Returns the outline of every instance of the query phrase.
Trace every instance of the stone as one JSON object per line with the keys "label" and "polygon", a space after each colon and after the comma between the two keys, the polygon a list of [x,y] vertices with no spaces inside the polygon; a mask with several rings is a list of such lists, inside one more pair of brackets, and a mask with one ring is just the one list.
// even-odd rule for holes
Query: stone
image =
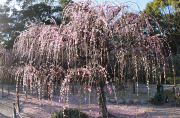
{"label": "stone", "polygon": [[148,99],[141,99],[140,104],[148,104]]}
{"label": "stone", "polygon": [[139,100],[135,99],[133,100],[133,104],[136,104],[134,105],[139,104]]}
{"label": "stone", "polygon": [[113,98],[112,97],[109,101],[109,102],[114,103],[116,103],[116,100]]}
{"label": "stone", "polygon": [[119,99],[117,100],[117,104],[123,104],[125,102],[123,101],[125,100]]}
{"label": "stone", "polygon": [[125,102],[127,104],[132,104],[133,102],[133,100],[131,99],[126,99]]}

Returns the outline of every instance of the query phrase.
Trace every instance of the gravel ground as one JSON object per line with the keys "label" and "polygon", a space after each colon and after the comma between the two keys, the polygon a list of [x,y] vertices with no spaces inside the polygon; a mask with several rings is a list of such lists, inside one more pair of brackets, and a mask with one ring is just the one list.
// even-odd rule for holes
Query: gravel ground
{"label": "gravel ground", "polygon": [[[59,97],[58,92],[53,98],[51,102],[51,100],[41,99],[40,101],[36,98],[34,97],[37,95],[32,96],[28,95],[28,99],[27,100],[23,99],[26,97],[20,91],[20,95],[21,111],[20,115],[24,118],[47,118],[52,115],[53,115],[54,111],[59,111],[63,106],[71,108],[75,108],[80,109],[80,105],[81,107],[81,111],[87,114],[91,118],[96,118],[99,116],[100,112],[97,101],[97,96],[95,91],[93,88],[91,95],[91,104],[89,104],[89,94],[88,92],[81,94],[80,98],[80,94],[70,95],[68,102],[68,104],[66,104],[59,102]],[[151,118],[180,118],[180,107],[178,106],[174,106],[170,103],[166,103],[162,105],[154,105],[150,104],[140,105],[131,105],[111,103],[108,102],[107,105],[108,110],[111,114],[115,115],[119,118],[145,118],[149,116]],[[15,89],[12,88],[10,91],[10,95],[2,98],[0,98],[0,118],[12,118],[13,114],[12,105],[12,103],[16,101],[15,93]],[[117,91],[117,93],[121,95],[118,96],[125,99],[130,98],[134,99],[134,97],[138,95],[134,94],[131,94],[132,90],[132,86],[129,86],[129,88],[126,88],[126,93],[122,91]],[[142,84],[139,84],[138,88],[139,94],[137,98],[146,98],[147,96],[147,89],[146,85]],[[150,89],[151,91],[155,91],[156,90],[156,86],[154,85],[150,85]],[[105,86],[104,90],[106,91],[106,95],[110,95],[114,96],[112,91],[112,94],[108,94],[109,90],[108,92]],[[167,89],[172,89],[173,85],[169,85],[168,84]],[[151,93],[149,94],[153,96],[153,92],[149,92]],[[0,93],[2,93],[1,91],[0,89]],[[91,107],[91,111],[90,113],[90,109]],[[79,88],[74,88],[77,89]]]}

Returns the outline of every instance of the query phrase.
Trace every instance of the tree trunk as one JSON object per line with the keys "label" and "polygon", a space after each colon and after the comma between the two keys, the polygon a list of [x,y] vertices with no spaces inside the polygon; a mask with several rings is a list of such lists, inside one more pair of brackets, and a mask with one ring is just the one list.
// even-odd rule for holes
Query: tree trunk
{"label": "tree trunk", "polygon": [[102,118],[107,118],[108,117],[108,113],[106,105],[106,101],[104,93],[103,86],[100,85],[100,88],[98,98],[98,104],[101,110],[101,112]]}
{"label": "tree trunk", "polygon": [[101,111],[101,116],[97,118],[118,118],[114,115],[110,114],[107,110],[106,104],[106,100],[103,88],[105,86],[101,84],[100,85],[100,89],[98,95],[99,93],[98,98],[98,104]]}

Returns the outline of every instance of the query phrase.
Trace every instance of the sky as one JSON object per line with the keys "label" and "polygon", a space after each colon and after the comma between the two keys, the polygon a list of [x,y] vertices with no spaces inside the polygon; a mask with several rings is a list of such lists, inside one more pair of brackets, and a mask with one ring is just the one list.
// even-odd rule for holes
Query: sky
{"label": "sky", "polygon": [[[124,2],[130,1],[135,3],[139,5],[141,11],[142,10],[145,9],[147,3],[154,0],[118,0]],[[101,3],[103,0],[97,0],[95,1],[95,0],[93,0],[95,4],[96,2],[97,1],[98,3]],[[3,4],[6,0],[0,0],[0,4]],[[81,1],[81,0],[73,0],[73,1]],[[104,0],[104,1],[112,1],[112,0]],[[115,1],[113,0],[113,1]],[[83,0],[84,1],[84,0]],[[136,8],[135,9],[136,9]]]}
{"label": "sky", "polygon": [[6,0],[0,0],[0,4],[4,3]]}
{"label": "sky", "polygon": [[[144,8],[145,9],[147,3],[151,2],[154,0],[117,0],[121,2],[122,1],[122,2],[126,2],[130,1],[134,3],[138,4],[138,7],[139,5],[141,12]],[[101,3],[103,0],[93,0],[96,4],[96,1],[99,3]],[[104,0],[105,1],[103,2],[110,1],[117,1],[115,0]],[[80,0],[73,0],[76,1],[82,1]],[[137,10],[136,7],[135,9]],[[83,1],[84,1],[85,0],[83,0]]]}

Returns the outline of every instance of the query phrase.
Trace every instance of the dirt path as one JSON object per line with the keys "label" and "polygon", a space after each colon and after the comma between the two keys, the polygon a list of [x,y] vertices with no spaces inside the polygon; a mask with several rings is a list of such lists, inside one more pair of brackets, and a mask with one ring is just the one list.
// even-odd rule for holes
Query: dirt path
{"label": "dirt path", "polygon": [[13,111],[12,113],[13,109],[13,102],[15,102],[15,98],[14,95],[9,95],[9,96],[5,98],[1,98],[0,101],[0,118],[12,118],[13,116]]}
{"label": "dirt path", "polygon": [[[91,103],[89,108],[89,95],[88,93],[84,94],[81,94],[81,100],[80,98],[80,94],[72,95],[69,98],[68,103],[70,104],[66,104],[59,102],[59,97],[58,93],[52,100],[53,101],[47,100],[45,100],[41,99],[40,101],[36,98],[31,98],[33,97],[29,95],[27,100],[23,99],[25,98],[24,94],[20,93],[20,103],[25,102],[20,106],[21,108],[21,113],[20,113],[23,118],[47,118],[52,115],[54,111],[58,111],[63,108],[61,107],[63,106],[71,108],[75,108],[80,109],[80,103],[81,105],[81,111],[87,114],[92,118],[96,118],[99,116],[100,110],[98,106],[96,93],[93,88],[91,95]],[[157,105],[148,104],[142,105],[129,105],[123,104],[109,103],[108,101],[107,106],[109,112],[115,115],[119,118],[145,118],[149,116],[151,118],[180,118],[180,108],[179,106],[175,108],[171,103],[166,103],[162,105],[157,106]],[[0,118],[12,118],[13,114],[12,106],[13,102],[16,102],[15,91],[14,92],[15,88],[13,90],[13,87],[10,91],[10,95],[0,99]],[[146,91],[146,85],[141,84],[143,85],[139,85],[139,91],[141,90]],[[155,85],[151,85],[150,87],[153,91],[156,89]],[[174,85],[168,85],[167,88],[171,89]],[[91,113],[90,110],[90,106],[91,108]],[[0,92],[1,94],[1,89]]]}
{"label": "dirt path", "polygon": [[[4,97],[2,97],[2,89],[0,89],[0,118],[12,118],[13,116],[13,104],[14,102],[17,103],[16,91],[14,90],[16,90],[15,86],[11,86],[9,91],[9,95],[8,92],[8,88],[5,84],[4,86],[3,93]],[[19,100],[20,104],[20,108],[22,103],[23,104],[25,100],[24,97],[24,95],[22,91],[21,90],[19,94],[20,102]],[[26,115],[25,115],[22,113],[21,112],[19,116],[17,112],[17,118],[24,117],[22,118],[26,118]]]}

